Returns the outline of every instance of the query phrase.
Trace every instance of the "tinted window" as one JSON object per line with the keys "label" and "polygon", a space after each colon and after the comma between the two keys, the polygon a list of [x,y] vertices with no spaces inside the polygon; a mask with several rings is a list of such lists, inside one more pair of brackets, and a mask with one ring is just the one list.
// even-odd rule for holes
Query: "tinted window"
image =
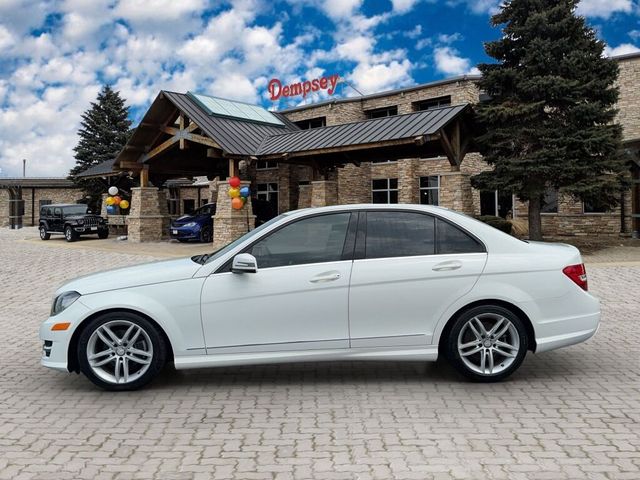
{"label": "tinted window", "polygon": [[430,255],[435,254],[435,218],[429,215],[407,212],[368,212],[367,221],[365,254],[366,258],[399,257],[403,256]]}
{"label": "tinted window", "polygon": [[484,252],[484,248],[479,242],[462,230],[455,226],[447,222],[437,219],[437,226],[438,252],[440,254],[467,253],[473,253]]}
{"label": "tinted window", "polygon": [[64,214],[68,216],[77,215],[83,215],[87,213],[87,205],[83,204],[77,204],[79,205],[67,206],[69,207],[64,207]]}
{"label": "tinted window", "polygon": [[341,213],[314,217],[297,221],[282,228],[251,246],[248,252],[256,257],[259,268],[265,268],[313,263],[337,261],[341,259],[351,213]]}

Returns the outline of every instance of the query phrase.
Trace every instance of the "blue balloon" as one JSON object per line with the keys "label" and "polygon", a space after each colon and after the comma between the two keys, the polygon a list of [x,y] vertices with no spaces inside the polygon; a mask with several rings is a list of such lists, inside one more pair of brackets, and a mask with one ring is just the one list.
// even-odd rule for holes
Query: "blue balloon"
{"label": "blue balloon", "polygon": [[240,189],[240,195],[245,198],[249,197],[250,193],[250,188],[247,186],[245,186]]}
{"label": "blue balloon", "polygon": [[111,206],[107,206],[106,211],[107,209],[107,214],[116,214],[116,207],[112,205]]}

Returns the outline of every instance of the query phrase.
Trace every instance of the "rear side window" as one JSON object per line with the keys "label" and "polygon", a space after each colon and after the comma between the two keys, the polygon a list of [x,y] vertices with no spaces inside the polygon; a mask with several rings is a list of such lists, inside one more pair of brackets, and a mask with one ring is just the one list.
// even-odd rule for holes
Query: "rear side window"
{"label": "rear side window", "polygon": [[437,249],[439,254],[474,253],[480,253],[485,251],[483,245],[461,229],[441,219],[437,219]]}
{"label": "rear side window", "polygon": [[409,212],[379,211],[381,212],[367,212],[366,218],[365,258],[377,258],[411,256],[433,255],[435,251],[435,218],[429,215]]}

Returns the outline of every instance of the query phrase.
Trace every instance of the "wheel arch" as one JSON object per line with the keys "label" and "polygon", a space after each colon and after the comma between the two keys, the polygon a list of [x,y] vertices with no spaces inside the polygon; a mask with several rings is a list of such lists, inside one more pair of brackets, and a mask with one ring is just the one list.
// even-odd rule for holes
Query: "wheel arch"
{"label": "wheel arch", "polygon": [[69,372],[80,372],[76,353],[79,339],[82,333],[91,320],[105,314],[117,312],[126,312],[141,316],[147,320],[155,326],[166,344],[168,353],[167,360],[169,362],[173,361],[174,357],[173,346],[167,334],[158,322],[148,315],[135,309],[119,307],[101,310],[93,313],[81,321],[79,326],[75,329],[69,342],[67,354],[67,368]]}
{"label": "wheel arch", "polygon": [[467,311],[478,306],[489,305],[499,306],[507,309],[517,316],[523,323],[525,327],[528,339],[528,350],[535,352],[536,348],[536,340],[535,333],[532,322],[526,313],[520,308],[512,303],[503,300],[493,299],[484,299],[475,301],[464,306],[457,310],[447,321],[442,331],[438,340],[438,352],[439,356],[444,356],[444,343],[448,337],[453,325],[458,317]]}

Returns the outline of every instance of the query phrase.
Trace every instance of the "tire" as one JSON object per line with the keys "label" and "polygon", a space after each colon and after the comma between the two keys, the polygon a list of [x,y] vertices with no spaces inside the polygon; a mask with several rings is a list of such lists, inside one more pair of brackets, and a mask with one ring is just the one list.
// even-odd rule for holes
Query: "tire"
{"label": "tire", "polygon": [[40,225],[39,229],[39,233],[41,240],[49,240],[51,236],[51,235],[47,230],[45,225]]}
{"label": "tire", "polygon": [[99,231],[98,234],[99,239],[107,239],[109,235],[109,231],[107,230],[102,230],[104,231]]}
{"label": "tire", "polygon": [[207,226],[206,226],[201,229],[200,236],[200,242],[205,243],[211,243],[212,241],[212,236],[211,227]]}
{"label": "tire", "polygon": [[[158,329],[144,317],[128,312],[110,312],[94,319],[85,327],[80,335],[76,354],[80,369],[89,380],[100,388],[111,391],[126,391],[139,389],[155,379],[166,363],[168,347]],[[89,355],[98,353],[97,358],[90,359]],[[133,339],[133,344],[125,342]],[[114,337],[109,332],[113,333]]]}
{"label": "tire", "polygon": [[527,331],[522,320],[511,311],[503,307],[495,305],[483,305],[471,309],[461,314],[455,321],[445,341],[444,352],[447,358],[454,368],[470,380],[477,382],[496,382],[505,379],[517,370],[526,356],[528,345]]}
{"label": "tire", "polygon": [[67,242],[73,242],[77,240],[78,236],[79,235],[75,232],[71,226],[66,226],[64,230],[64,235]]}

